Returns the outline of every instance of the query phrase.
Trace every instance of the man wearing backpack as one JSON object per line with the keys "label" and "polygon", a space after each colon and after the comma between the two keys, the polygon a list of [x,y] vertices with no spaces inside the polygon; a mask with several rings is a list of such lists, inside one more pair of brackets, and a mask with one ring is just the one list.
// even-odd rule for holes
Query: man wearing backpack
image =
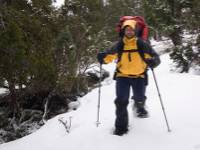
{"label": "man wearing backpack", "polygon": [[128,113],[127,108],[129,101],[129,95],[130,87],[132,87],[134,95],[133,97],[134,99],[136,110],[138,117],[147,117],[148,113],[145,108],[145,104],[146,96],[145,97],[146,83],[145,74],[148,67],[154,68],[159,65],[160,61],[158,54],[152,49],[152,47],[139,38],[136,37],[136,20],[125,20],[122,25],[120,30],[120,34],[122,38],[109,50],[102,52],[98,53],[97,58],[100,64],[106,64],[111,62],[117,58],[116,77],[116,100],[115,98],[116,114],[115,127],[114,134],[120,136],[124,134],[128,131]]}

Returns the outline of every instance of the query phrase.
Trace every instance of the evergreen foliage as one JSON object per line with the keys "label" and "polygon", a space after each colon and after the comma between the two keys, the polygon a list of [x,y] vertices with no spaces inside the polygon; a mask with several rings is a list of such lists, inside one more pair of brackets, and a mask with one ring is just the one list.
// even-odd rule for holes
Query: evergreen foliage
{"label": "evergreen foliage", "polygon": [[150,25],[158,31],[160,32],[160,35],[163,35],[170,38],[174,44],[174,48],[170,51],[172,51],[171,55],[170,55],[181,72],[188,72],[193,63],[193,65],[197,65],[196,60],[192,60],[193,58],[198,59],[199,51],[195,43],[198,43],[196,38],[191,39],[184,42],[183,35],[187,34],[191,34],[199,36],[200,32],[199,30],[200,24],[200,16],[199,11],[196,10],[200,8],[200,2],[196,0],[180,0],[182,1],[174,0],[168,0],[164,1],[156,0],[145,0],[143,4],[143,6],[145,10],[145,15],[147,20]]}

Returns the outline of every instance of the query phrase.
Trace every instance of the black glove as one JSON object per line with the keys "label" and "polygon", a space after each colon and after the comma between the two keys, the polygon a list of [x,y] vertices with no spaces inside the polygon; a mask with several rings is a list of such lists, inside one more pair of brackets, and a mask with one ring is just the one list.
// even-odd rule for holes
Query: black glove
{"label": "black glove", "polygon": [[150,68],[154,68],[158,66],[160,64],[160,60],[159,57],[151,57],[153,58],[149,58],[145,60],[145,61]]}
{"label": "black glove", "polygon": [[97,59],[100,64],[104,64],[105,63],[104,60],[105,56],[106,58],[106,53],[105,52],[101,52],[97,54]]}

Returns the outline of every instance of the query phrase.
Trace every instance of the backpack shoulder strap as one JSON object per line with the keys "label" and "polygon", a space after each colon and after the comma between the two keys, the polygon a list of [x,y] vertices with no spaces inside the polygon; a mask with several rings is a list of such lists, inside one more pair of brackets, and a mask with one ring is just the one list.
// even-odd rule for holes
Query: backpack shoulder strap
{"label": "backpack shoulder strap", "polygon": [[151,46],[152,45],[150,45],[142,40],[140,38],[138,41],[138,46],[140,50],[139,51],[140,55],[144,62],[146,62],[148,65],[148,63],[145,58],[144,55],[144,53],[148,53],[153,59],[155,64],[156,64],[157,67],[160,63],[161,62],[158,54]]}
{"label": "backpack shoulder strap", "polygon": [[137,43],[137,44],[139,51],[138,51],[143,61],[146,62],[145,58],[144,53],[143,41],[142,40],[138,38]]}
{"label": "backpack shoulder strap", "polygon": [[121,61],[121,57],[123,52],[124,44],[123,39],[120,39],[117,46],[118,60],[119,63]]}

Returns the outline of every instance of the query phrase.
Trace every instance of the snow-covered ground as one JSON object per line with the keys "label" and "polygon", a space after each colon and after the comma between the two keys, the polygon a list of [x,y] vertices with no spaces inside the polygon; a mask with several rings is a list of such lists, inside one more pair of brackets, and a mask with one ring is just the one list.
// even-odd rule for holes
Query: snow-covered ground
{"label": "snow-covered ground", "polygon": [[0,93],[4,93],[8,92],[8,90],[3,88],[0,88]]}
{"label": "snow-covered ground", "polygon": [[54,2],[54,6],[59,7],[64,4],[64,0],[57,0]]}
{"label": "snow-covered ground", "polygon": [[[96,128],[97,109],[98,93],[98,89],[95,89],[79,100],[81,103],[79,108],[75,111],[56,116],[56,117],[50,120],[41,128],[32,134],[18,140],[0,145],[0,150],[123,150],[200,150],[200,120],[199,116],[200,112],[200,96],[199,92],[200,86],[200,76],[188,74],[179,74],[170,72],[170,66],[171,62],[167,53],[161,56],[162,63],[155,71],[159,86],[169,123],[172,132],[168,132],[165,122],[157,91],[152,76],[152,72],[149,70],[149,85],[147,89],[147,108],[150,114],[150,118],[142,119],[136,118],[132,110],[132,103],[131,99],[128,107],[129,113],[129,133],[123,136],[116,136],[111,134],[114,126],[115,114],[115,107],[113,102],[115,98],[115,81],[112,80],[112,74],[115,67],[115,64],[104,65],[103,68],[111,72],[111,77],[105,80],[101,89],[100,125]],[[71,119],[71,126],[70,131],[68,134],[63,124],[59,120],[67,121],[68,126]]]}

